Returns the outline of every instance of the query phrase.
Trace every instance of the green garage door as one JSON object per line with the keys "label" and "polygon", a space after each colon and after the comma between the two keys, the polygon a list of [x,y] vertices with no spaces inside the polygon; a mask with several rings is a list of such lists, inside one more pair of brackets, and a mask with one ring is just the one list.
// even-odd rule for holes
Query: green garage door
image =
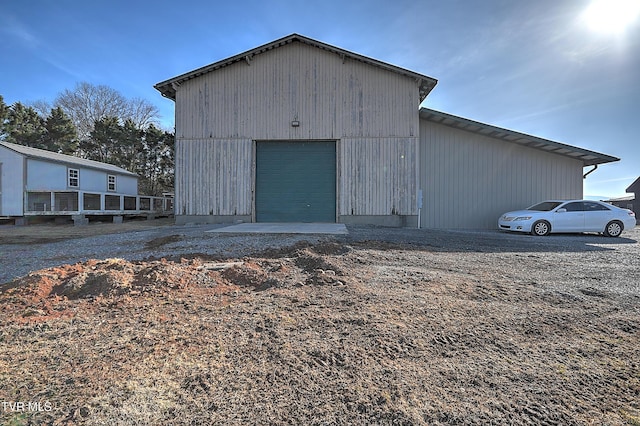
{"label": "green garage door", "polygon": [[255,201],[257,222],[335,222],[336,212],[336,151],[335,142],[308,142],[289,141],[285,142],[256,142],[256,190]]}

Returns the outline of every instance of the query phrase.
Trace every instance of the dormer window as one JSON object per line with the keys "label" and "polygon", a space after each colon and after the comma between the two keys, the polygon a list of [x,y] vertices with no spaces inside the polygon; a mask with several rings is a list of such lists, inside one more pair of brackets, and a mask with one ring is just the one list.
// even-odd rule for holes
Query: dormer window
{"label": "dormer window", "polygon": [[70,169],[72,168],[68,169],[68,186],[72,188],[78,188],[79,186],[79,170],[77,169]]}

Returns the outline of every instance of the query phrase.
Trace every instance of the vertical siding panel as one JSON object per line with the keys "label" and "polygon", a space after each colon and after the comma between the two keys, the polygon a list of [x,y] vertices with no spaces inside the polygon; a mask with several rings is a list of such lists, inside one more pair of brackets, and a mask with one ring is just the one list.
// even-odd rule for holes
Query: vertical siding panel
{"label": "vertical siding panel", "polygon": [[[187,214],[182,210],[186,207],[187,199],[182,185],[184,181],[188,179],[186,175],[186,169],[183,164],[187,158],[186,154],[183,149],[184,143],[181,141],[176,141],[175,150],[175,165],[174,200],[174,208],[175,214]],[[178,120],[178,116],[176,113],[176,123]]]}
{"label": "vertical siding panel", "polygon": [[181,140],[176,144],[176,206],[179,214],[196,215],[251,215],[251,170],[252,142],[248,140]]}
{"label": "vertical siding panel", "polygon": [[351,138],[341,140],[341,177],[339,193],[341,198],[339,204],[339,215],[388,215],[392,214],[405,215],[417,215],[415,199],[415,194],[417,190],[417,138],[383,138],[369,139]]}
{"label": "vertical siding panel", "polygon": [[582,162],[568,158],[438,124],[421,119],[420,141],[421,163],[420,184],[424,193],[424,208],[421,223],[423,227],[444,228],[456,227],[477,228],[494,228],[498,215],[505,211],[524,207],[546,198],[579,198],[582,194]]}
{"label": "vertical siding panel", "polygon": [[[176,106],[178,135],[187,139],[200,139],[210,137],[229,139],[241,138],[266,139],[337,139],[343,137],[399,137],[416,136],[418,95],[415,80],[350,59],[343,60],[336,54],[298,43],[294,43],[253,57],[250,64],[239,62],[183,83],[177,91]],[[298,128],[292,128],[290,123],[297,114],[302,125]]]}

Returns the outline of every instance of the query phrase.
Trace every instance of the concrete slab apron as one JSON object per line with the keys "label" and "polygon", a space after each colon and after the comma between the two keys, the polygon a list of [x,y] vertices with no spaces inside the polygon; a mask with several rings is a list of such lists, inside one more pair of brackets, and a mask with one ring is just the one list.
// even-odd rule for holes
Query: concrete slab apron
{"label": "concrete slab apron", "polygon": [[332,223],[243,223],[219,228],[207,231],[213,233],[265,233],[288,234],[348,234],[347,228],[344,224]]}

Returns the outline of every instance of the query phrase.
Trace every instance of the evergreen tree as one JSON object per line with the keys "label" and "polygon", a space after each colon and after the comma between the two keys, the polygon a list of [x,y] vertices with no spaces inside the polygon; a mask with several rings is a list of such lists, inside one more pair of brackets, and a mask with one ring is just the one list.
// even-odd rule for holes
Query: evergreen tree
{"label": "evergreen tree", "polygon": [[116,117],[108,117],[95,122],[94,127],[89,139],[80,142],[80,149],[82,156],[86,158],[117,165],[139,175],[139,190],[141,194],[159,196],[164,192],[173,190],[174,160],[173,156],[174,148],[174,134],[159,129],[153,125],[149,125],[146,129],[141,129],[133,120],[127,120],[121,125]]}
{"label": "evergreen tree", "polygon": [[119,166],[135,173],[138,173],[137,169],[144,155],[144,146],[143,142],[144,136],[144,131],[131,120],[127,119],[121,127],[121,137],[118,144],[118,148],[117,161]]}
{"label": "evergreen tree", "polygon": [[46,118],[45,123],[46,132],[44,136],[44,143],[45,149],[55,152],[71,155],[75,153],[78,148],[77,134],[76,129],[71,120],[63,111],[60,107],[52,108],[50,115]]}
{"label": "evergreen tree", "polygon": [[46,149],[44,142],[44,138],[46,133],[45,122],[33,108],[25,106],[17,101],[8,110],[8,114],[7,121],[5,125],[6,141],[31,147]]}
{"label": "evergreen tree", "polygon": [[159,183],[161,187],[162,191],[169,192],[174,192],[175,166],[175,134],[170,132],[164,131],[163,134],[163,140],[162,145],[165,147],[160,161],[161,165],[162,173],[159,179]]}
{"label": "evergreen tree", "polygon": [[5,103],[2,95],[0,95],[0,141],[5,140],[6,136],[6,129],[5,129],[8,118],[9,108]]}
{"label": "evergreen tree", "polygon": [[160,195],[164,191],[170,191],[173,187],[173,172],[174,168],[173,153],[173,143],[174,137],[172,133],[164,132],[153,125],[149,125],[144,133],[144,146],[143,153],[137,172],[141,177],[140,182],[140,186],[145,193],[152,195]]}
{"label": "evergreen tree", "polygon": [[118,165],[120,146],[120,141],[122,137],[122,128],[117,117],[106,117],[96,121],[88,139],[80,141],[79,146],[79,150],[82,157],[93,160]]}

